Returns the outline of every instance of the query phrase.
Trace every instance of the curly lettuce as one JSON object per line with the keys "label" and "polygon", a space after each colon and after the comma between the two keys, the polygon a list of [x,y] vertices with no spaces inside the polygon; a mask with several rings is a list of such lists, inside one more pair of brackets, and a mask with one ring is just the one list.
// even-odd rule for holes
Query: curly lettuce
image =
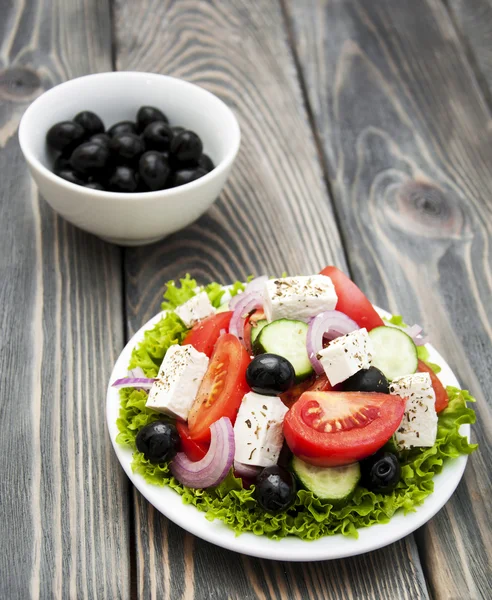
{"label": "curly lettuce", "polygon": [[[132,469],[151,484],[161,486],[167,485],[180,494],[184,503],[192,505],[204,513],[209,520],[220,519],[238,534],[247,531],[278,540],[290,534],[308,541],[339,533],[346,536],[358,537],[358,529],[378,523],[387,523],[398,510],[402,509],[405,514],[415,510],[434,489],[433,477],[441,472],[445,461],[473,451],[478,447],[458,432],[461,425],[475,423],[475,413],[466,403],[475,401],[469,392],[448,386],[449,406],[439,414],[437,440],[432,448],[415,448],[401,455],[402,475],[397,487],[390,494],[377,494],[359,486],[347,506],[336,507],[305,489],[298,489],[294,505],[284,513],[273,515],[266,513],[258,504],[254,496],[254,487],[244,488],[241,479],[235,478],[232,471],[216,488],[192,489],[184,487],[171,475],[168,464],[152,464],[135,448],[135,436],[143,426],[164,416],[145,407],[147,393],[139,389],[127,388],[120,391],[121,405],[117,424],[119,432],[117,442],[133,449]],[[146,332],[145,337],[132,354],[130,368],[141,367],[148,376],[155,376],[165,353],[171,344],[180,343],[186,331],[180,320],[172,313],[167,313],[152,330]],[[188,277],[178,286],[169,283],[165,296],[165,308],[172,308],[177,301],[187,301],[196,291],[196,282]],[[212,302],[221,302],[216,284],[205,288]],[[243,284],[235,284],[236,294]]]}

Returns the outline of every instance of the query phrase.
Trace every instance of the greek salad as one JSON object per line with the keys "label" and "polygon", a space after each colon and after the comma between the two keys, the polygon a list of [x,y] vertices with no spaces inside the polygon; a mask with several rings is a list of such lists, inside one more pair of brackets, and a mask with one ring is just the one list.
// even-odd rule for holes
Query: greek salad
{"label": "greek salad", "polygon": [[211,519],[219,518],[239,533],[247,531],[277,539],[290,535],[310,540],[338,533],[357,537],[357,528],[388,522],[397,510],[412,511],[433,491],[433,476],[441,471],[445,460],[472,452],[476,446],[458,432],[461,425],[475,421],[475,413],[466,403],[474,400],[467,391],[442,385],[437,375],[440,366],[430,363],[421,326],[406,326],[401,317],[383,318],[356,285],[339,269],[330,265],[317,275],[279,278],[258,277],[245,284],[238,282],[226,288],[216,283],[201,287],[188,275],[178,283],[168,281],[162,317],[133,350],[128,376],[111,383],[121,391],[117,442],[133,449],[132,469],[152,484],[169,486]]}

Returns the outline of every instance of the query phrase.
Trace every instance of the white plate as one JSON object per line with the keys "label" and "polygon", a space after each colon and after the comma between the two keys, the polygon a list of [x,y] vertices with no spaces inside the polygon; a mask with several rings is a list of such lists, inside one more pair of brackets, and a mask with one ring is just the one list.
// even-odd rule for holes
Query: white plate
{"label": "white plate", "polygon": [[[304,541],[295,537],[289,537],[276,541],[249,533],[238,535],[219,520],[209,522],[203,513],[191,505],[183,504],[180,496],[170,488],[151,485],[131,470],[132,451],[116,444],[117,429],[116,422],[120,406],[119,391],[109,386],[107,394],[107,419],[110,437],[117,456],[128,477],[145,498],[158,510],[175,523],[198,537],[227,549],[257,557],[287,561],[308,561],[336,559],[360,554],[378,549],[394,542],[411,533],[430,519],[441,509],[453,493],[462,477],[467,461],[467,455],[446,462],[442,472],[434,478],[434,491],[415,512],[405,516],[399,511],[388,524],[379,524],[359,530],[359,539],[348,538],[341,535],[328,536],[315,541]],[[164,313],[160,313],[146,323],[130,340],[118,358],[111,376],[110,383],[119,378],[127,376],[132,349],[143,339],[144,331],[154,326]],[[431,345],[427,345],[431,361],[443,367],[439,377],[444,385],[461,387],[450,368],[441,356]],[[460,430],[463,435],[470,436],[470,425],[463,425]]]}

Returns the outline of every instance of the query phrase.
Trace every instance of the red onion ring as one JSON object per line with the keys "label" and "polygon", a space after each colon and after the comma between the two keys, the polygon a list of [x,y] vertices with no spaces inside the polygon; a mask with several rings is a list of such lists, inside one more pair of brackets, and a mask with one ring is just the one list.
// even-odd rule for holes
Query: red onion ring
{"label": "red onion ring", "polygon": [[234,433],[230,418],[223,417],[211,425],[211,442],[209,450],[202,460],[195,462],[190,460],[184,452],[179,452],[172,461],[170,466],[173,476],[184,486],[192,488],[206,488],[218,485],[227,475],[233,463],[235,448]]}
{"label": "red onion ring", "polygon": [[255,278],[250,281],[247,285],[245,289],[244,293],[257,292],[263,292],[266,283],[269,279],[267,275],[263,275]]}
{"label": "red onion ring", "polygon": [[428,337],[422,335],[423,328],[417,324],[407,327],[402,327],[388,322],[388,326],[393,327],[399,329],[411,337],[416,346],[420,346],[425,345],[428,341]]}
{"label": "red onion ring", "polygon": [[229,332],[237,337],[244,346],[246,346],[244,338],[244,328],[245,320],[253,310],[263,308],[263,295],[257,291],[258,292],[245,293],[241,294],[240,299],[235,306],[229,327]]}
{"label": "red onion ring", "polygon": [[234,460],[234,470],[236,474],[240,477],[251,479],[255,479],[256,477],[262,469],[262,467],[251,465],[244,464]]}
{"label": "red onion ring", "polygon": [[323,339],[324,337],[331,341],[336,338],[349,333],[360,328],[358,324],[340,311],[333,310],[323,312],[319,314],[310,321],[307,336],[307,350],[309,358],[314,369],[318,375],[322,374],[324,370],[317,356],[323,347]]}
{"label": "red onion ring", "polygon": [[150,389],[155,381],[155,378],[135,377],[127,377],[116,380],[111,386],[120,389],[129,387],[133,387],[143,389]]}
{"label": "red onion ring", "polygon": [[243,294],[248,294],[252,292],[263,292],[264,286],[268,280],[268,276],[264,275],[255,278],[248,283],[245,288],[244,292],[240,293],[230,299],[229,306],[230,310],[234,310],[234,309],[239,301],[243,296]]}

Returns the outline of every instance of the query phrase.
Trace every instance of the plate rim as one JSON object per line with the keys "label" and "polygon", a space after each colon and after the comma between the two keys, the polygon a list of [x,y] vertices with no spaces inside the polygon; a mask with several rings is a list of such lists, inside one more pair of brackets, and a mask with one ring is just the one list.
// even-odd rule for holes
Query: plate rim
{"label": "plate rim", "polygon": [[[129,340],[115,362],[108,385],[106,399],[106,419],[109,435],[116,455],[130,481],[146,499],[163,515],[187,531],[206,541],[232,551],[259,558],[292,562],[330,560],[354,556],[376,550],[395,542],[412,533],[431,519],[446,504],[460,482],[467,464],[468,454],[446,462],[441,473],[433,478],[435,485],[434,490],[414,512],[404,515],[399,511],[387,524],[376,524],[366,528],[358,529],[359,539],[350,538],[337,534],[323,537],[313,541],[307,541],[293,536],[275,540],[248,532],[238,535],[220,520],[208,521],[204,513],[192,505],[184,504],[180,495],[167,486],[161,487],[147,483],[142,476],[133,473],[131,469],[132,451],[116,443],[117,428],[116,421],[120,407],[119,390],[111,387],[111,383],[120,377],[126,376],[131,353],[134,347],[144,337],[144,332],[157,323],[167,312],[162,310],[145,323]],[[432,360],[442,367],[441,378],[445,374],[446,384],[461,387],[456,377],[446,361],[431,344],[426,344]],[[470,438],[471,426],[467,424],[460,427],[460,432]],[[384,317],[392,314],[375,306],[376,310]]]}

